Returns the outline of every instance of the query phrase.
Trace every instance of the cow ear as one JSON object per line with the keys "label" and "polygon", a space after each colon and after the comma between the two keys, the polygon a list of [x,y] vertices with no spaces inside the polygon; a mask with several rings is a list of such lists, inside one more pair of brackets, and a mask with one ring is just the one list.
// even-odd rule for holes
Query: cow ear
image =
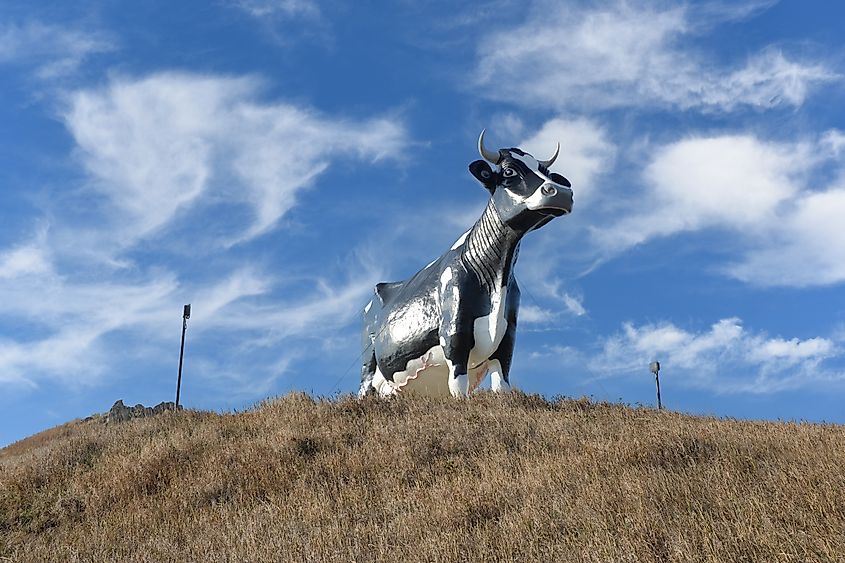
{"label": "cow ear", "polygon": [[567,187],[571,187],[571,182],[563,176],[557,173],[551,173],[550,178],[555,182],[559,184]]}
{"label": "cow ear", "polygon": [[492,170],[489,164],[483,160],[476,160],[469,165],[469,169],[473,176],[485,186],[491,192],[495,189],[496,183],[496,175]]}

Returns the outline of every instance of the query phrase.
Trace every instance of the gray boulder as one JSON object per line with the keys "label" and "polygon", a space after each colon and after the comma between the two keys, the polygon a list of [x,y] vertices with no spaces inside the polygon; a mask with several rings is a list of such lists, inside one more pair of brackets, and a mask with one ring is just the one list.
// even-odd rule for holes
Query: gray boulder
{"label": "gray boulder", "polygon": [[104,419],[106,423],[112,423],[123,422],[135,418],[142,418],[157,415],[167,411],[175,410],[175,404],[172,402],[162,402],[154,407],[146,407],[141,404],[137,404],[131,407],[126,406],[122,400],[118,400],[113,405]]}

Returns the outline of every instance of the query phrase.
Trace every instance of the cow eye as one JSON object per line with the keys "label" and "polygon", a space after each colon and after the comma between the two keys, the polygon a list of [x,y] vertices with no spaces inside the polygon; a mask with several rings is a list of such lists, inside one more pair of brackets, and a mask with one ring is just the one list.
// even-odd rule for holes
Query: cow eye
{"label": "cow eye", "polygon": [[512,177],[517,175],[517,173],[514,169],[507,167],[506,166],[503,170],[503,176],[506,177]]}

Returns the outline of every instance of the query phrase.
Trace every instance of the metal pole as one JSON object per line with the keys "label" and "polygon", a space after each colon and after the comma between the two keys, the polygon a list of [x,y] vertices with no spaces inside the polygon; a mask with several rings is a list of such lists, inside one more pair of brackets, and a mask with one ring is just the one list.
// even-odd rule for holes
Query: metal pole
{"label": "metal pole", "polygon": [[183,308],[183,325],[182,329],[180,353],[178,373],[176,396],[175,406],[175,410],[178,411],[180,399],[180,394],[182,373],[183,361],[185,342],[185,338],[187,326],[187,320],[190,316],[190,303]]}
{"label": "metal pole", "polygon": [[660,361],[652,361],[649,366],[650,371],[655,375],[657,390],[657,400],[658,410],[662,409],[660,393],[659,381]]}
{"label": "metal pole", "polygon": [[659,378],[659,374],[655,373],[657,389],[657,396],[658,410],[662,410],[660,391]]}

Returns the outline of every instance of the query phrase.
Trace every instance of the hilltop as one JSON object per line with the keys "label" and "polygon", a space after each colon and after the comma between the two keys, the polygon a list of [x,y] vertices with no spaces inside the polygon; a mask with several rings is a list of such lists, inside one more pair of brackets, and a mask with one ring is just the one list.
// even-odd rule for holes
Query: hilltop
{"label": "hilltop", "polygon": [[484,393],[468,401],[436,401],[401,397],[387,401],[353,399],[316,400],[299,393],[264,402],[245,412],[223,414],[195,411],[165,412],[158,416],[107,425],[81,420],[0,450],[0,560],[23,561],[496,561],[845,561],[845,427],[833,425],[734,421],[573,399],[553,400],[516,393],[502,398]]}

